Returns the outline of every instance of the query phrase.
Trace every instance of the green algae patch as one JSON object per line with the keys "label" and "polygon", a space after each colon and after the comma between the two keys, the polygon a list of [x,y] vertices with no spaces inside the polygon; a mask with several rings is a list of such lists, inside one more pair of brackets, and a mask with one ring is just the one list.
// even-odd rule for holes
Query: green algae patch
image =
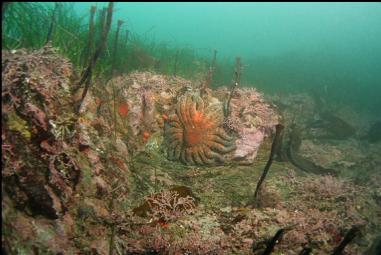
{"label": "green algae patch", "polygon": [[8,116],[8,120],[7,124],[10,130],[20,133],[25,139],[30,140],[31,136],[32,136],[28,126],[27,122],[18,116],[15,111],[10,111],[7,116]]}

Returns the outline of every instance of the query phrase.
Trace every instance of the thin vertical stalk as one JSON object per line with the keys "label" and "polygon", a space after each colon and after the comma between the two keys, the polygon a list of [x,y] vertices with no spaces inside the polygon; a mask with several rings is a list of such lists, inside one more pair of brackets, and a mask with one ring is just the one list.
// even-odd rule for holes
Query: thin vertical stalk
{"label": "thin vertical stalk", "polygon": [[107,9],[105,6],[101,11],[100,13],[99,24],[100,30],[103,31],[105,26],[106,17]]}
{"label": "thin vertical stalk", "polygon": [[11,3],[9,2],[3,2],[2,7],[2,23],[4,20],[4,14]]}
{"label": "thin vertical stalk", "polygon": [[277,125],[276,126],[276,133],[274,138],[272,144],[270,155],[262,174],[257,184],[253,199],[255,207],[257,207],[259,203],[257,201],[257,196],[262,184],[263,183],[272,164],[276,151],[278,151],[279,146],[281,143],[282,134],[284,127],[283,125],[279,124]]}
{"label": "thin vertical stalk", "polygon": [[[112,188],[111,192],[111,196],[108,208],[111,215],[114,210],[115,202],[115,200],[117,197],[117,192],[120,186],[119,184],[119,180],[116,180],[112,183],[111,188]],[[116,232],[116,224],[114,220],[112,218],[112,220],[110,223],[110,232],[109,251],[109,255],[113,255],[114,245],[115,236]]]}
{"label": "thin vertical stalk", "polygon": [[127,48],[127,45],[129,37],[129,31],[130,30],[126,29],[126,33],[125,42],[125,48]]}
{"label": "thin vertical stalk", "polygon": [[112,75],[115,71],[117,59],[117,55],[118,43],[120,28],[122,26],[123,22],[122,20],[118,20],[117,27],[117,29],[115,37],[113,52],[112,69],[111,68]]}
{"label": "thin vertical stalk", "polygon": [[278,243],[279,243],[280,238],[284,235],[285,230],[283,229],[279,229],[273,237],[269,242],[265,250],[261,255],[270,255],[274,249],[275,245]]}
{"label": "thin vertical stalk", "polygon": [[338,255],[342,254],[345,248],[356,236],[360,231],[360,227],[355,225],[349,230],[342,241],[340,242],[339,246],[336,247],[333,252],[332,255]]}
{"label": "thin vertical stalk", "polygon": [[117,123],[116,106],[117,108],[116,103],[116,94],[115,87],[113,81],[111,81],[112,85],[113,97],[113,104],[114,108],[113,106],[114,128],[114,141],[116,144],[117,130]]}
{"label": "thin vertical stalk", "polygon": [[214,50],[213,54],[213,58],[211,66],[211,67],[213,74],[215,69],[216,63],[217,50]]}
{"label": "thin vertical stalk", "polygon": [[177,72],[178,58],[179,52],[177,49],[175,56],[174,69],[174,73],[173,74],[176,78]]}
{"label": "thin vertical stalk", "polygon": [[51,41],[52,36],[54,28],[55,28],[57,12],[58,12],[59,4],[58,2],[55,2],[55,6],[53,11],[51,21],[47,35],[45,44],[49,42],[50,41]]}
{"label": "thin vertical stalk", "polygon": [[89,58],[93,52],[94,42],[94,19],[96,11],[96,6],[91,6],[90,11],[89,28],[88,41],[84,56],[84,61],[87,62],[89,61]]}
{"label": "thin vertical stalk", "polygon": [[241,61],[240,57],[237,57],[236,60],[236,65],[234,74],[235,78],[234,83],[231,88],[230,94],[225,107],[225,118],[229,117],[230,113],[230,105],[231,99],[234,93],[235,89],[239,86],[241,77]]}
{"label": "thin vertical stalk", "polygon": [[208,71],[204,82],[202,86],[201,92],[203,93],[205,92],[207,88],[209,88],[211,83],[213,79],[215,69],[216,61],[217,50],[214,50],[213,55],[212,61]]}
{"label": "thin vertical stalk", "polygon": [[106,45],[107,37],[111,26],[113,10],[113,4],[114,3],[110,2],[108,8],[106,21],[106,25],[103,30],[102,32],[100,41],[97,48],[89,62],[89,63],[82,76],[79,83],[79,87],[84,83],[85,83],[85,87],[81,97],[81,99],[77,109],[77,113],[78,113],[86,95],[91,83],[92,70],[94,67],[99,57]]}
{"label": "thin vertical stalk", "polygon": [[[124,44],[124,51],[126,56],[127,56],[128,52],[128,47],[127,47],[129,36],[129,31],[130,30],[126,29],[126,34]],[[122,63],[126,71],[127,69],[128,71],[128,58],[126,57],[124,61],[123,63]]]}

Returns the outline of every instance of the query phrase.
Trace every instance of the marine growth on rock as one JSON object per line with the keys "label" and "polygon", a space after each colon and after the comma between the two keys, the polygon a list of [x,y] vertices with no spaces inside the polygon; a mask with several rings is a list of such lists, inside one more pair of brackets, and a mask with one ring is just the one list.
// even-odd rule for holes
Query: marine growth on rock
{"label": "marine growth on rock", "polygon": [[185,164],[192,165],[211,165],[224,162],[224,155],[234,150],[235,148],[234,138],[225,132],[222,127],[223,119],[223,114],[221,104],[212,104],[206,107],[204,101],[196,92],[188,92],[179,98],[176,108],[175,113],[171,115],[165,123],[164,134],[167,156],[169,160],[179,160]]}

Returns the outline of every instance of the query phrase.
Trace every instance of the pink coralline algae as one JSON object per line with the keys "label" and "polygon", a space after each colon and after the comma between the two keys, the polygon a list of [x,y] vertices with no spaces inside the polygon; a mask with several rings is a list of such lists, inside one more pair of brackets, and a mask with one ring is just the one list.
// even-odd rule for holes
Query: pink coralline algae
{"label": "pink coralline algae", "polygon": [[233,123],[235,123],[233,127],[237,133],[238,137],[235,142],[236,146],[236,149],[234,153],[233,160],[237,161],[250,163],[254,160],[261,145],[266,137],[270,136],[275,131],[275,127],[279,122],[279,115],[276,113],[275,108],[265,101],[262,95],[254,89],[243,88],[237,90],[231,101],[231,119],[240,120]]}
{"label": "pink coralline algae", "polygon": [[235,150],[234,157],[238,159],[245,158],[248,160],[252,160],[256,157],[258,149],[262,142],[265,136],[265,133],[261,130],[257,130],[255,129],[253,130],[249,128],[244,128],[241,130],[242,138],[237,140],[236,143],[237,149]]}

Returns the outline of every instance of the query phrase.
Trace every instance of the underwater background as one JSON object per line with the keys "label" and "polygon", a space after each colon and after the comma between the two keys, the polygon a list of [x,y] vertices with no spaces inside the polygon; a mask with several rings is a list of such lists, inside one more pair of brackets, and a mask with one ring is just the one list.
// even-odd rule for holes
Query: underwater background
{"label": "underwater background", "polygon": [[[113,24],[115,28],[118,19],[124,20],[122,36],[127,28],[133,35],[130,39],[132,44],[136,43],[163,62],[170,62],[177,51],[188,56],[179,63],[180,72],[191,64],[201,66],[203,61],[211,61],[214,49],[218,51],[218,64],[221,71],[217,70],[216,85],[229,83],[232,76],[229,72],[221,70],[232,70],[236,56],[240,56],[244,65],[242,82],[254,85],[267,93],[280,93],[292,91],[314,91],[333,104],[340,103],[350,105],[366,112],[378,113],[381,108],[379,97],[381,90],[381,45],[381,7],[380,3],[248,3],[131,3],[116,3]],[[65,4],[66,10],[62,10],[62,24],[65,29],[81,38],[87,34],[88,13],[91,5],[97,6],[98,10],[108,4],[107,3],[79,3]],[[44,35],[37,39],[39,33],[43,33],[38,24],[43,17],[37,14],[45,8],[52,7],[52,3],[41,3],[35,12],[30,12],[19,18],[18,31],[14,31],[16,38],[18,33],[29,33],[34,42],[25,42],[25,45],[17,45],[10,37],[3,38],[3,47],[41,46]],[[62,34],[63,38],[53,38],[53,44],[60,45],[60,40],[70,39],[70,34]],[[11,37],[11,30],[17,28],[13,25],[7,25],[3,33]],[[20,31],[21,27],[27,23],[29,18],[37,20],[28,23],[29,31]],[[77,46],[62,51],[75,51],[79,51]]]}
{"label": "underwater background", "polygon": [[381,76],[381,3],[287,3],[111,2],[7,2],[2,4],[2,251],[6,254],[310,254],[381,254]]}
{"label": "underwater background", "polygon": [[[233,67],[235,57],[241,56],[244,64],[244,74],[242,80],[248,84],[252,84],[264,91],[270,93],[306,90],[315,91],[331,102],[349,104],[359,108],[375,112],[381,108],[379,96],[381,92],[381,20],[381,3],[283,3],[167,3],[122,3],[117,6],[115,18],[125,19],[131,30],[155,42],[163,41],[174,47],[189,47],[202,56],[211,59],[213,49],[218,50],[218,56]],[[74,7],[79,13],[86,13],[89,4],[79,4]],[[224,77],[222,81],[228,84],[230,77]]]}

